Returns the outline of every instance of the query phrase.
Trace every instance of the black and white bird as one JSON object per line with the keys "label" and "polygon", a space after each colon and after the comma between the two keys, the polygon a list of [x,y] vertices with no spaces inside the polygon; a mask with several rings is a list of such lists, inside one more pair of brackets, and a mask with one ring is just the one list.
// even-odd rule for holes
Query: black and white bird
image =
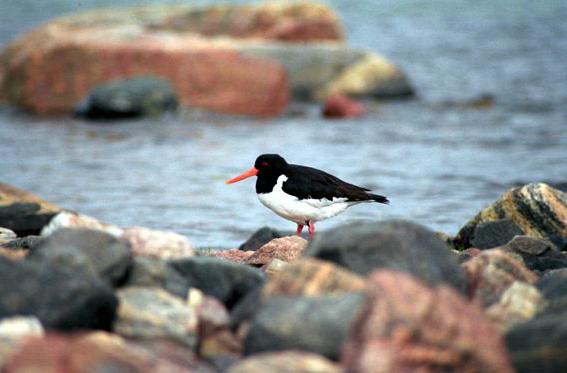
{"label": "black and white bird", "polygon": [[240,175],[226,181],[228,185],[257,175],[256,190],[259,201],[280,216],[297,224],[297,234],[301,235],[304,225],[308,226],[309,237],[313,238],[316,222],[338,215],[353,205],[365,202],[375,202],[388,204],[389,200],[384,196],[370,193],[369,189],[350,184],[332,175],[317,169],[300,165],[288,164],[285,159],[277,154],[263,154],[257,158],[253,167]]}

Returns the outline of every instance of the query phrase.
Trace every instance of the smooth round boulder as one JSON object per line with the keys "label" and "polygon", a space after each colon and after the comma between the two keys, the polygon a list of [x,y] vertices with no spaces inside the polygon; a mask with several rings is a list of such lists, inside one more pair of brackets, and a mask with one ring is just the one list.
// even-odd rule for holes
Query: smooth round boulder
{"label": "smooth round boulder", "polygon": [[465,291],[466,283],[464,274],[458,263],[457,258],[435,232],[411,222],[399,220],[380,222],[353,223],[341,226],[316,236],[304,253],[304,256],[320,258],[340,265],[358,274],[365,276],[377,269],[391,269],[409,273],[430,285],[436,285],[441,282],[447,283],[459,290]]}
{"label": "smooth round boulder", "polygon": [[166,80],[155,77],[147,76],[128,79],[123,79],[111,81],[101,85],[92,90],[84,101],[79,104],[74,112],[76,116],[88,119],[116,119],[135,118],[145,116],[159,115],[164,112],[175,110],[179,104],[174,90],[171,84]]}

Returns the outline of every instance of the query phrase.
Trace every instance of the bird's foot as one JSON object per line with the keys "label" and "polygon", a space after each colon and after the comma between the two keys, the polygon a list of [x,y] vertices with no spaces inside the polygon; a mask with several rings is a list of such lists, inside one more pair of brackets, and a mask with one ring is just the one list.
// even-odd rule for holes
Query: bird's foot
{"label": "bird's foot", "polygon": [[297,236],[300,236],[301,237],[302,232],[304,225],[302,224],[298,224],[297,227]]}
{"label": "bird's foot", "polygon": [[308,227],[309,239],[312,240],[314,236],[315,230],[315,226],[313,222],[311,221],[308,222]]}

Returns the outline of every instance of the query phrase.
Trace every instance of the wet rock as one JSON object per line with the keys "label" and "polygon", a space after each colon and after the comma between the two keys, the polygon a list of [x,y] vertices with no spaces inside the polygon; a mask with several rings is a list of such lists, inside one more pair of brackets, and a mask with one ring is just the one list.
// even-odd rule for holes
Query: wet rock
{"label": "wet rock", "polygon": [[505,336],[508,350],[515,369],[518,373],[531,372],[561,372],[567,370],[567,320],[564,308],[561,314],[545,314],[529,321],[518,325],[511,329]]}
{"label": "wet rock", "polygon": [[189,285],[186,279],[164,261],[156,259],[141,257],[134,257],[132,264],[129,271],[127,279],[125,281],[124,286],[159,287],[181,298],[185,298],[189,289]]}
{"label": "wet rock", "polygon": [[159,288],[136,287],[121,288],[117,293],[120,303],[118,310],[116,322],[114,324],[114,331],[118,334],[128,338],[155,339],[163,338],[179,342],[191,348],[196,346],[197,340],[197,329],[198,323],[195,310],[186,305],[181,298],[176,297]]}
{"label": "wet rock", "polygon": [[269,264],[272,260],[277,259],[287,262],[291,262],[299,257],[307,245],[307,240],[297,236],[290,236],[286,237],[278,238],[272,240],[260,248],[246,260],[246,264],[258,266]]}
{"label": "wet rock", "polygon": [[267,282],[263,289],[263,296],[267,297],[287,295],[288,296],[316,296],[362,291],[365,286],[365,282],[363,278],[341,267],[329,262],[313,258],[303,258],[288,265]]}
{"label": "wet rock", "polygon": [[176,111],[178,104],[176,95],[171,84],[166,80],[155,77],[145,76],[128,79],[120,79],[111,81],[100,85],[93,89],[88,95],[85,100],[80,103],[75,110],[75,115],[82,118],[99,120],[110,119],[121,119],[134,118],[159,115],[168,111]]}
{"label": "wet rock", "polygon": [[260,270],[246,265],[229,262],[218,258],[202,257],[192,257],[194,258],[179,259],[170,261],[170,265],[185,278],[189,286],[202,290],[206,294],[214,297],[220,300],[230,309],[243,297],[251,291],[263,285],[265,281],[265,276]]}
{"label": "wet rock", "polygon": [[565,250],[567,246],[567,226],[566,222],[567,212],[567,197],[565,193],[555,189],[544,183],[534,183],[511,189],[506,192],[496,201],[479,213],[461,229],[455,239],[455,245],[463,249],[472,246],[471,239],[476,227],[482,223],[503,219],[508,219],[517,225],[527,235],[531,237],[545,239],[553,243],[559,250]]}
{"label": "wet rock", "polygon": [[0,313],[0,318],[18,315],[32,315],[37,317],[46,328],[66,330],[77,329],[100,329],[109,330],[112,324],[116,312],[117,300],[109,287],[96,279],[78,272],[72,272],[57,266],[46,263],[37,263],[24,261],[16,262],[0,257]]}
{"label": "wet rock", "polygon": [[67,211],[63,211],[54,216],[51,220],[41,231],[41,236],[48,236],[52,234],[56,231],[62,228],[74,228],[76,229],[81,228],[100,231],[104,232],[116,237],[120,237],[124,232],[121,228],[114,225],[102,222],[92,217],[85,215]]}
{"label": "wet rock", "polygon": [[342,40],[342,29],[338,19],[333,10],[324,5],[311,2],[301,3],[272,3],[253,5],[216,5],[212,7],[188,8],[178,8],[177,12],[166,16],[162,21],[151,24],[153,28],[160,30],[197,33],[209,36],[227,36],[235,38],[280,40],[290,42],[304,42]]}
{"label": "wet rock", "polygon": [[248,259],[254,254],[254,251],[242,251],[238,249],[232,249],[230,250],[221,250],[209,252],[204,256],[210,256],[223,259],[235,263],[246,264]]}
{"label": "wet rock", "polygon": [[366,110],[365,106],[361,103],[355,101],[344,95],[340,94],[333,94],[328,97],[324,102],[322,112],[322,116],[326,118],[352,118],[359,117],[365,114]]}
{"label": "wet rock", "polygon": [[517,281],[523,282],[529,284],[535,284],[538,278],[537,276],[526,268],[521,259],[499,249],[490,249],[485,251],[469,260],[462,265],[467,275],[469,286],[469,297],[480,302],[483,307],[487,307],[497,302],[505,291]]}
{"label": "wet rock", "polygon": [[362,300],[362,296],[358,294],[344,294],[340,295],[307,298],[301,297],[276,297],[268,299],[252,320],[249,331],[244,342],[244,354],[248,355],[266,351],[289,350],[299,350],[313,352],[336,360],[339,356],[342,344],[352,321]]}
{"label": "wet rock", "polygon": [[545,307],[545,299],[535,286],[522,282],[516,281],[503,293],[499,301],[491,306],[486,311],[487,315],[503,330],[508,330],[515,325],[531,319]]}
{"label": "wet rock", "polygon": [[562,268],[567,268],[567,253],[559,251],[552,243],[546,240],[525,236],[517,236],[507,244],[501,248],[504,250],[519,254],[528,268],[533,271],[540,272],[544,272],[550,270]]}
{"label": "wet rock", "polygon": [[0,183],[0,227],[6,228],[13,231],[19,236],[35,235],[39,233],[44,226],[62,209],[32,194],[4,183]]}
{"label": "wet rock", "polygon": [[285,69],[278,62],[244,55],[236,50],[231,41],[225,39],[207,38],[205,30],[199,35],[189,31],[167,32],[155,27],[169,17],[181,15],[185,10],[199,19],[206,13],[200,8],[177,6],[161,6],[89,11],[57,19],[21,37],[9,45],[0,57],[0,65],[5,67],[2,91],[7,101],[37,114],[60,114],[71,113],[80,101],[97,86],[116,79],[125,79],[141,75],[159,76],[172,83],[181,105],[224,113],[263,116],[277,116],[287,107],[289,92]]}
{"label": "wet rock", "polygon": [[282,237],[280,233],[274,229],[266,226],[261,228],[252,234],[243,244],[238,247],[238,250],[247,251],[255,251],[267,243],[276,238]]}
{"label": "wet rock", "polygon": [[558,270],[553,270],[548,272],[543,276],[540,279],[536,285],[545,299],[547,304],[544,312],[547,314],[560,314],[567,310],[567,269],[560,269]]}
{"label": "wet rock", "polygon": [[405,273],[386,270],[380,270],[371,275],[368,281],[368,289],[366,298],[351,329],[341,359],[342,368],[349,372],[375,372],[430,371],[513,372],[501,337],[478,307],[468,302],[453,289],[445,284],[432,288],[426,287],[415,278]]}
{"label": "wet rock", "polygon": [[514,236],[523,234],[522,230],[512,221],[509,219],[501,219],[480,223],[475,227],[471,241],[471,245],[476,248],[483,249],[488,249],[504,245],[514,238]]}
{"label": "wet rock", "polygon": [[162,231],[139,227],[125,228],[120,238],[130,243],[134,255],[152,258],[170,259],[194,256],[194,251],[192,246],[186,237],[170,231]]}
{"label": "wet rock", "polygon": [[42,372],[49,373],[72,372],[135,372],[139,373],[197,371],[205,373],[213,372],[212,368],[197,360],[191,351],[169,343],[161,341],[147,345],[137,342],[127,341],[117,335],[98,332],[97,333],[64,335],[60,334],[50,334],[43,338],[35,338],[27,340],[11,358],[2,371],[11,373],[20,372]]}
{"label": "wet rock", "polygon": [[269,372],[292,373],[302,372],[319,373],[339,373],[340,369],[335,363],[319,355],[307,352],[297,351],[279,351],[281,352],[259,353],[249,357],[235,364],[230,368],[229,373],[260,373]]}
{"label": "wet rock", "polygon": [[41,264],[48,263],[73,270],[97,277],[113,285],[119,284],[124,278],[131,263],[131,252],[128,244],[104,232],[85,229],[66,229],[59,230],[37,243],[28,256],[28,260]]}
{"label": "wet rock", "polygon": [[336,94],[352,96],[372,96],[384,98],[412,96],[414,92],[406,77],[399,68],[383,57],[367,52],[364,56],[346,68],[334,79],[320,89],[317,95],[320,97],[329,97]]}
{"label": "wet rock", "polygon": [[457,263],[457,259],[437,234],[419,225],[405,221],[392,220],[383,222],[371,223],[352,223],[327,231],[325,235],[315,236],[314,240],[305,251],[304,255],[308,257],[315,257],[341,265],[354,272],[361,275],[367,275],[376,269],[385,268],[407,272],[429,284],[435,285],[441,282],[446,282],[458,289],[464,291],[466,286],[464,274]]}

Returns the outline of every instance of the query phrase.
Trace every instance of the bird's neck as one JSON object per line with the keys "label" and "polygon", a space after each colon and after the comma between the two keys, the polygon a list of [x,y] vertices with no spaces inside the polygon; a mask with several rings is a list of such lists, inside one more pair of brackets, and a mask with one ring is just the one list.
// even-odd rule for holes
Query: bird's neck
{"label": "bird's neck", "polygon": [[268,173],[266,174],[259,174],[257,178],[256,185],[256,193],[260,194],[269,193],[273,191],[273,189],[277,182],[278,177],[282,174]]}

